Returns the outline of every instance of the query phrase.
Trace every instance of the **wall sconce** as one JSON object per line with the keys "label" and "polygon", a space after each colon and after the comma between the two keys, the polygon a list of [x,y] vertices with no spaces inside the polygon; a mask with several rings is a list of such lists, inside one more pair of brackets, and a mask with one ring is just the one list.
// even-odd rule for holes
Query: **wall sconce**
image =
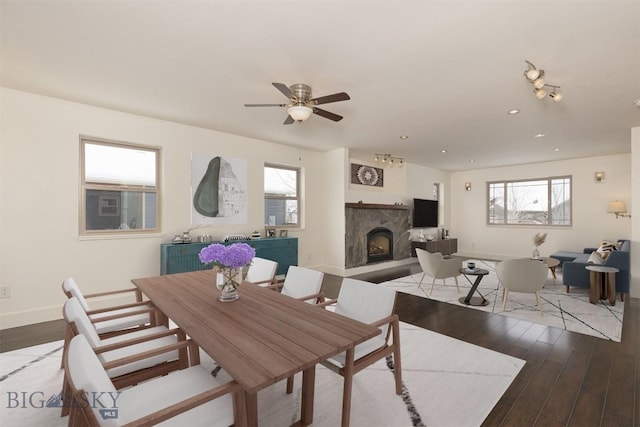
{"label": "wall sconce", "polygon": [[605,180],[605,172],[595,172],[594,174],[594,178],[596,183],[603,183]]}
{"label": "wall sconce", "polygon": [[464,186],[466,191],[471,191],[471,183],[469,182],[465,182]]}
{"label": "wall sconce", "polygon": [[624,201],[620,201],[616,200],[617,201],[612,201],[608,202],[608,206],[607,211],[609,213],[614,213],[616,217],[616,219],[620,216],[625,217],[629,217],[630,219],[631,215],[630,214],[626,214],[627,212],[626,205]]}
{"label": "wall sconce", "polygon": [[393,156],[390,154],[386,153],[373,153],[375,154],[374,161],[376,162],[380,161],[385,164],[388,164],[392,166],[395,164],[393,163],[400,165],[398,166],[402,167],[404,163],[404,159],[399,157]]}

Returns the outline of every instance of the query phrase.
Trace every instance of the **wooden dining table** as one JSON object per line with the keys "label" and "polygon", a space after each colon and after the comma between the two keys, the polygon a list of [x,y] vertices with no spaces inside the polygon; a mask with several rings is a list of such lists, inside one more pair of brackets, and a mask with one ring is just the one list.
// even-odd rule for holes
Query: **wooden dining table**
{"label": "wooden dining table", "polygon": [[342,416],[342,426],[349,426],[350,399],[353,370],[353,354],[355,346],[379,334],[380,329],[287,296],[273,290],[245,282],[238,289],[240,299],[233,302],[221,302],[217,300],[219,292],[215,285],[214,273],[210,270],[133,279],[134,285],[148,297],[160,311],[174,322],[243,388],[247,411],[246,418],[248,426],[257,426],[259,417],[257,410],[257,392],[298,372],[303,372],[301,411],[300,420],[294,425],[310,425],[313,421],[314,389],[316,364],[344,351],[347,361],[344,389],[348,399],[343,399]]}

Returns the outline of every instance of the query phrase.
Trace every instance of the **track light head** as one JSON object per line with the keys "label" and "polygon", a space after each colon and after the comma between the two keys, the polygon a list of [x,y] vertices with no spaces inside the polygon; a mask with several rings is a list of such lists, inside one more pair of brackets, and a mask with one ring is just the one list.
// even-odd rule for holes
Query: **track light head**
{"label": "track light head", "polygon": [[549,97],[553,99],[555,102],[559,102],[563,99],[563,95],[562,94],[557,92],[554,89],[549,95]]}
{"label": "track light head", "polygon": [[543,99],[546,95],[546,91],[543,89],[534,89],[533,91],[538,99]]}

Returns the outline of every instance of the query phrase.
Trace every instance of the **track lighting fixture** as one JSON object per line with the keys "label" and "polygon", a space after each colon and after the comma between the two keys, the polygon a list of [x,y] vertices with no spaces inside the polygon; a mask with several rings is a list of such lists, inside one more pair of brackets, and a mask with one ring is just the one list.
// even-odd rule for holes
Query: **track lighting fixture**
{"label": "track lighting fixture", "polygon": [[533,92],[538,99],[544,99],[547,95],[546,87],[553,88],[553,90],[548,94],[555,102],[559,102],[563,99],[563,95],[558,92],[559,86],[554,85],[547,83],[544,78],[545,70],[538,69],[529,61],[525,60],[527,67],[523,74],[528,81],[532,84],[534,88]]}
{"label": "track lighting fixture", "polygon": [[395,164],[397,164],[402,167],[404,163],[404,159],[387,153],[375,153],[374,161],[378,162],[379,161],[386,164],[387,163],[392,166]]}

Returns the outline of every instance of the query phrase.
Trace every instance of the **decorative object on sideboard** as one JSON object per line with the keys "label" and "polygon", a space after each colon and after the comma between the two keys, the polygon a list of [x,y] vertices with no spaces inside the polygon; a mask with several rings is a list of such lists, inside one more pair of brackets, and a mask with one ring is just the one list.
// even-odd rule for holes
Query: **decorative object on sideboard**
{"label": "decorative object on sideboard", "polygon": [[545,71],[541,69],[537,69],[534,64],[526,60],[525,61],[528,68],[523,73],[525,77],[534,86],[533,92],[538,99],[542,99],[548,94],[544,87],[552,88],[552,91],[547,95],[556,102],[560,102],[563,98],[562,94],[558,92],[559,86],[547,83],[544,77],[545,75]]}
{"label": "decorative object on sideboard", "polygon": [[610,213],[614,213],[616,217],[616,219],[619,217],[631,217],[631,215],[627,214],[627,210],[626,205],[624,201],[614,200],[616,201],[612,201],[608,202],[608,207],[607,212]]}
{"label": "decorative object on sideboard", "polygon": [[538,248],[541,245],[545,243],[547,235],[547,233],[542,234],[536,233],[533,239],[534,247],[532,255],[532,259],[540,259],[540,254]]}
{"label": "decorative object on sideboard", "polygon": [[374,153],[374,162],[381,162],[385,165],[394,166],[392,165],[396,164],[402,167],[404,163],[404,158],[398,157],[393,155],[389,153]]}
{"label": "decorative object on sideboard", "polygon": [[464,186],[466,191],[471,191],[471,182],[465,182]]}
{"label": "decorative object on sideboard", "polygon": [[603,171],[599,172],[595,172],[594,175],[594,179],[596,183],[601,183],[605,182],[605,172]]}
{"label": "decorative object on sideboard", "polygon": [[265,231],[265,237],[270,238],[276,237],[276,229],[274,228],[266,228]]}
{"label": "decorative object on sideboard", "polygon": [[352,163],[351,166],[351,184],[357,184],[378,187],[383,187],[383,169],[369,166]]}

